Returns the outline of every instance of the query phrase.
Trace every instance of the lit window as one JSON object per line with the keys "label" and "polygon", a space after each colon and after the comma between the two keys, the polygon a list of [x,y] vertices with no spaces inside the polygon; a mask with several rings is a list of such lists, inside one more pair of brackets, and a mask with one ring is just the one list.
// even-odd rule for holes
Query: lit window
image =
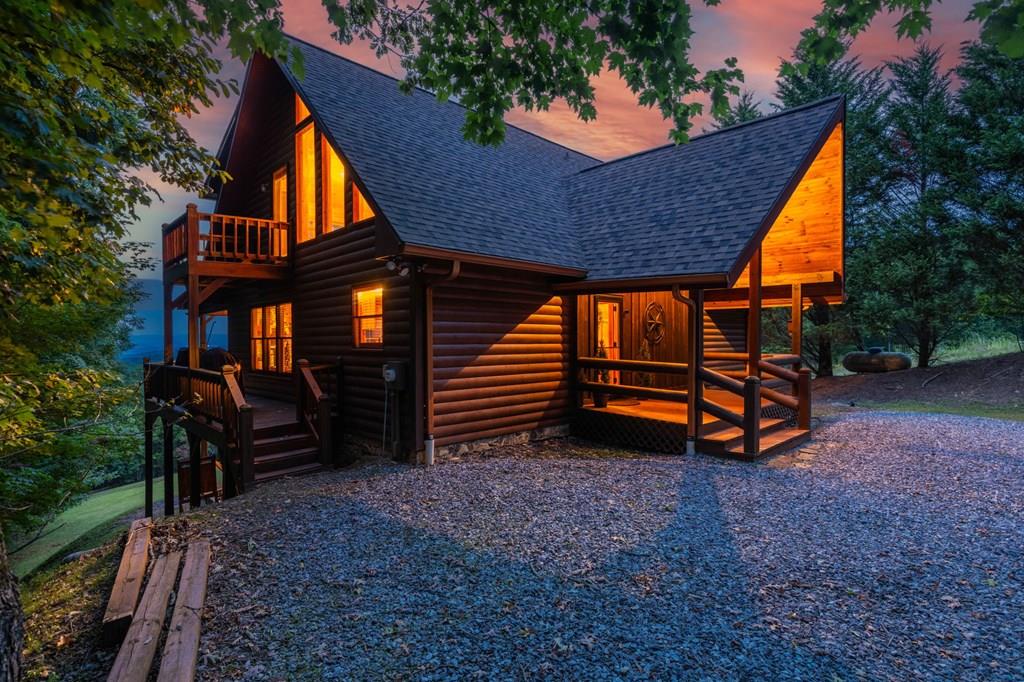
{"label": "lit window", "polygon": [[297,93],[295,95],[295,123],[298,124],[300,123],[310,116],[310,112]]}
{"label": "lit window", "polygon": [[310,123],[296,134],[296,179],[297,187],[296,220],[297,224],[296,239],[299,243],[316,237],[315,219],[316,183],[314,126]]}
{"label": "lit window", "polygon": [[383,343],[383,288],[379,285],[374,285],[353,291],[353,317],[354,339],[356,347],[381,347]]}
{"label": "lit window", "polygon": [[292,316],[291,303],[254,308],[251,312],[251,366],[253,370],[286,373],[291,373],[293,363],[292,340]]}
{"label": "lit window", "polygon": [[323,210],[324,222],[323,231],[327,233],[345,227],[345,169],[341,160],[325,137],[321,137],[322,141],[323,174],[324,178],[323,193]]}
{"label": "lit window", "polygon": [[273,220],[279,222],[287,222],[287,197],[288,193],[287,184],[287,168],[281,168],[276,171],[273,176]]}
{"label": "lit window", "polygon": [[369,204],[356,185],[352,184],[353,200],[353,222],[357,222],[368,219],[373,218],[375,214]]}

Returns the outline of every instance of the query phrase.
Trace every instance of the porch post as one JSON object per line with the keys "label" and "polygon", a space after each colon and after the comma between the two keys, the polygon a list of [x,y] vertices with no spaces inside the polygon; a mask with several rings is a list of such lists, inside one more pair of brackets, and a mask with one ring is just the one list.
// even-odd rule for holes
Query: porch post
{"label": "porch post", "polygon": [[197,368],[199,365],[199,326],[200,328],[198,297],[198,276],[189,274],[188,279],[188,290],[187,294],[188,316],[188,342],[189,368]]}
{"label": "porch post", "polygon": [[173,284],[165,281],[163,285],[164,294],[163,311],[164,316],[163,320],[164,342],[164,362],[169,363],[174,362],[173,333],[173,300],[172,296]]}
{"label": "porch post", "polygon": [[174,512],[174,465],[173,422],[165,413],[162,417],[163,427],[163,444],[164,496],[164,516],[172,516]]}
{"label": "porch post", "polygon": [[687,435],[694,448],[702,433],[702,413],[701,408],[703,383],[699,375],[703,362],[703,340],[704,292],[701,288],[688,292],[690,300],[692,301],[689,334],[689,343],[690,351],[688,360],[687,379]]}
{"label": "porch post", "polygon": [[760,246],[750,260],[748,290],[749,307],[747,322],[747,362],[746,373],[748,377],[760,377],[759,365],[761,357],[762,336],[761,331],[761,320],[762,294],[761,290],[762,268],[762,252]]}
{"label": "porch post", "polygon": [[799,282],[792,285],[791,322],[791,353],[798,356],[802,355],[802,286]]}

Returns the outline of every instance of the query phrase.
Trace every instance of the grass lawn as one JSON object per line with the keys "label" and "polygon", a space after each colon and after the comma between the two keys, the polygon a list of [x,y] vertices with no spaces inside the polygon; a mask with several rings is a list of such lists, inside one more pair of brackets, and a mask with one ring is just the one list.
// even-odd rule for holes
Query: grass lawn
{"label": "grass lawn", "polygon": [[858,406],[874,409],[907,412],[952,414],[961,416],[984,417],[1017,421],[1024,421],[1024,410],[1019,406],[995,406],[978,403],[932,403],[920,401],[902,400],[887,402],[863,401]]}
{"label": "grass lawn", "polygon": [[[141,481],[91,494],[78,504],[68,509],[55,519],[43,537],[11,556],[13,571],[18,577],[24,577],[53,559],[62,557],[69,553],[99,546],[114,536],[127,525],[131,516],[143,513],[144,499],[144,482]],[[154,503],[161,502],[163,498],[163,482],[159,478],[154,485]],[[11,546],[19,544],[18,539],[12,539]]]}

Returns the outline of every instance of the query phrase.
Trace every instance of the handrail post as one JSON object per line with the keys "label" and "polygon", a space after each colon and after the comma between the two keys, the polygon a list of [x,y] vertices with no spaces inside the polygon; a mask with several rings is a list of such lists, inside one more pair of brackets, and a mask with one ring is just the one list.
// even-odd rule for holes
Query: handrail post
{"label": "handrail post", "polygon": [[297,421],[303,422],[306,412],[306,407],[305,403],[307,384],[305,376],[305,370],[309,368],[309,363],[308,359],[299,359],[297,362],[297,371],[295,372],[296,386],[296,413]]}
{"label": "handrail post", "polygon": [[321,395],[317,405],[318,411],[318,433],[320,440],[320,463],[325,467],[333,466],[333,452],[331,426],[331,409],[329,399],[327,395]]}
{"label": "handrail post", "polygon": [[811,408],[811,369],[804,367],[799,370],[799,377],[797,385],[798,403],[798,428],[802,430],[810,430]]}
{"label": "handrail post", "polygon": [[198,260],[199,246],[199,218],[197,205],[193,203],[189,203],[186,207],[187,255],[190,266]]}
{"label": "handrail post", "polygon": [[744,453],[749,456],[758,456],[760,449],[759,445],[760,433],[760,380],[755,376],[749,376],[744,380],[743,395],[743,432]]}
{"label": "handrail post", "polygon": [[247,404],[239,407],[238,424],[238,432],[237,436],[239,447],[239,455],[243,490],[250,489],[255,480],[254,463],[254,425],[252,407]]}

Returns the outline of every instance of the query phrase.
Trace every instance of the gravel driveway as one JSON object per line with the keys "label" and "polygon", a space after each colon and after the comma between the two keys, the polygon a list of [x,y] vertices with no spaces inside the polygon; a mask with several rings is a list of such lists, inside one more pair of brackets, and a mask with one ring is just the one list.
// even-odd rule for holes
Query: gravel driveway
{"label": "gravel driveway", "polygon": [[1024,423],[958,417],[875,413],[845,414],[821,426],[812,445],[801,454],[754,466],[702,457],[641,457],[565,443],[503,450],[500,456],[474,457],[428,469],[380,463],[273,484],[180,522],[215,538],[215,562],[204,625],[201,679],[638,679],[1024,679]]}

